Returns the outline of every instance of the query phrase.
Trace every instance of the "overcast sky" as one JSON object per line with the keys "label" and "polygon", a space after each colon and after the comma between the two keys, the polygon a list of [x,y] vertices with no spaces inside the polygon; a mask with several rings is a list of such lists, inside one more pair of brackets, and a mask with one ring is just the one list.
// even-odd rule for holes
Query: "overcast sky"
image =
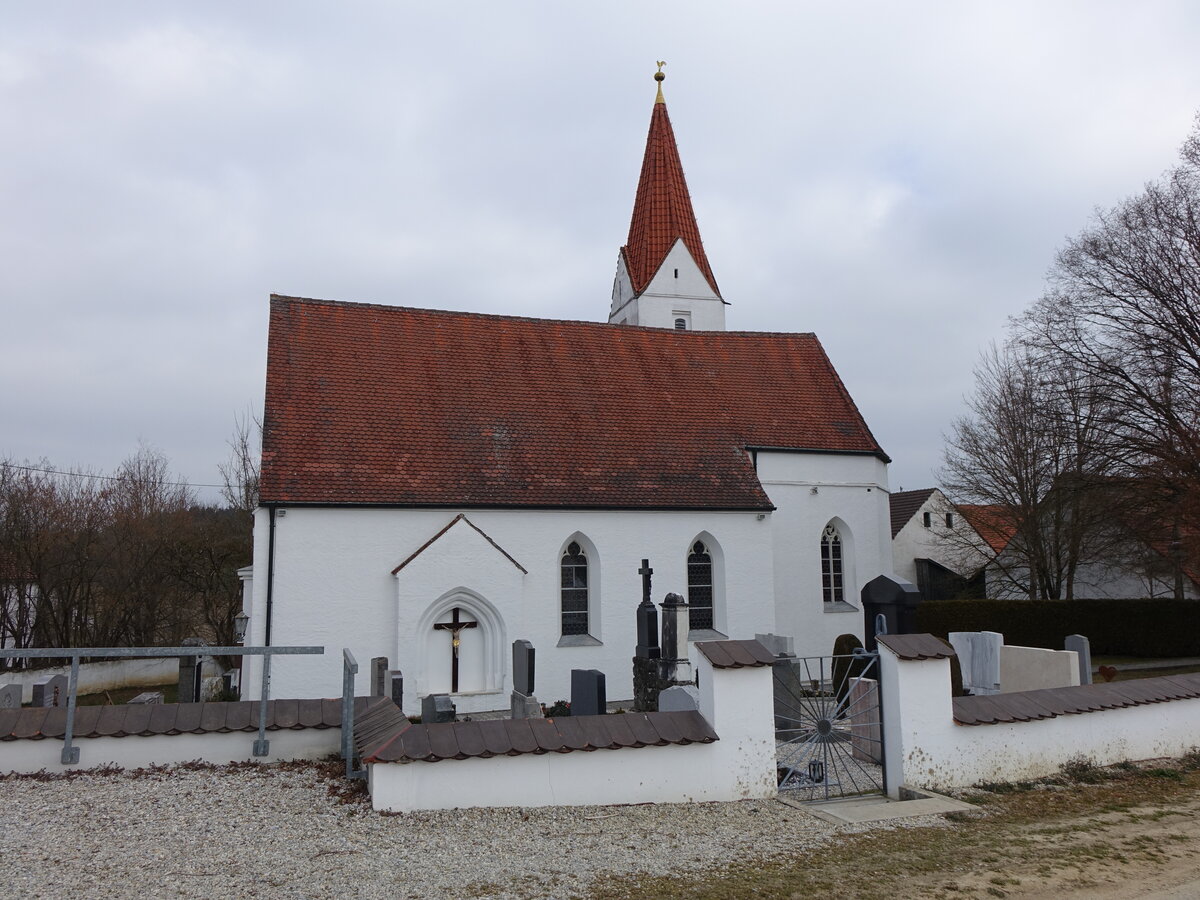
{"label": "overcast sky", "polygon": [[530,316],[598,320],[606,318],[618,248],[625,239],[654,93],[654,60],[667,60],[665,92],[708,256],[727,301],[729,329],[816,332],[883,447],[892,455],[891,488],[929,487],[980,349],[1038,294],[1056,248],[1085,224],[1093,207],[1113,204],[1171,165],[1200,105],[1200,4],[1156,2],[852,3],[398,3],[5,3],[0,18],[0,457],[111,471],[143,442],[167,454],[175,471],[194,484],[214,483],[238,413],[261,412],[269,293]]}

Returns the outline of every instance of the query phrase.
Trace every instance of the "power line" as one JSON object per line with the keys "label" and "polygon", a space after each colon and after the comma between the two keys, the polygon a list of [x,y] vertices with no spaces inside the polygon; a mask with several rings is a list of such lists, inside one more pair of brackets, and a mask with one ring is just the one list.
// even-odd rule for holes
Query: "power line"
{"label": "power line", "polygon": [[[58,470],[7,463],[2,463],[1,465],[8,468],[31,472],[43,473],[58,476],[110,481],[120,481],[124,479],[120,476],[110,476],[84,473],[68,472]],[[224,484],[212,484],[169,481],[159,483],[169,486],[215,488],[225,488]]]}

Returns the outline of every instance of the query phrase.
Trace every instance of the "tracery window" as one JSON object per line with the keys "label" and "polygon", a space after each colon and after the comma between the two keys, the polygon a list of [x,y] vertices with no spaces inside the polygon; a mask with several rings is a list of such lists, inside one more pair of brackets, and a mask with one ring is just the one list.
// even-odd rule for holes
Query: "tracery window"
{"label": "tracery window", "polygon": [[835,525],[829,524],[823,531],[821,541],[821,564],[823,601],[830,604],[844,602],[843,544],[839,533]]}
{"label": "tracery window", "polygon": [[589,633],[589,615],[588,560],[585,552],[578,542],[572,541],[564,551],[561,561],[561,621],[562,635],[585,635]]}
{"label": "tracery window", "polygon": [[688,604],[690,608],[689,630],[714,629],[713,602],[713,568],[711,552],[702,541],[695,541],[687,560],[688,578]]}

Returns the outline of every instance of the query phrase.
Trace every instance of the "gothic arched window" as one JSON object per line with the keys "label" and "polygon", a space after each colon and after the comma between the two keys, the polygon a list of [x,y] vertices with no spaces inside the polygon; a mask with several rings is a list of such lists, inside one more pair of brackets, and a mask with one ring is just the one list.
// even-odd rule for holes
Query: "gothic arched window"
{"label": "gothic arched window", "polygon": [[689,630],[714,629],[713,600],[713,571],[712,556],[703,541],[695,541],[687,560],[688,580],[688,604],[690,608]]}
{"label": "gothic arched window", "polygon": [[823,599],[825,603],[833,603],[844,602],[843,544],[837,528],[832,522],[824,529],[821,540],[821,566]]}
{"label": "gothic arched window", "polygon": [[561,621],[562,635],[585,635],[589,633],[588,559],[584,550],[577,541],[572,541],[566,548],[561,559]]}

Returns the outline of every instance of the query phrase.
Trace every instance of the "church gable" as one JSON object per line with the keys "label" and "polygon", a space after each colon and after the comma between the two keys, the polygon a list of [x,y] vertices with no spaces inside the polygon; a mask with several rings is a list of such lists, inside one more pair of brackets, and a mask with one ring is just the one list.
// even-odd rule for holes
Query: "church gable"
{"label": "church gable", "polygon": [[[391,571],[395,576],[431,549],[433,545],[459,524],[471,530],[497,553],[510,562],[522,575],[528,574],[526,569],[494,540],[463,514],[459,514]],[[446,549],[449,544],[477,543],[470,534],[460,531],[463,539],[459,542],[447,540],[438,550]]]}
{"label": "church gable", "polygon": [[387,307],[272,296],[262,472],[262,502],[418,506],[517,506],[553,508],[772,509],[756,474],[750,448],[765,447],[884,456],[814,335],[688,332]]}

